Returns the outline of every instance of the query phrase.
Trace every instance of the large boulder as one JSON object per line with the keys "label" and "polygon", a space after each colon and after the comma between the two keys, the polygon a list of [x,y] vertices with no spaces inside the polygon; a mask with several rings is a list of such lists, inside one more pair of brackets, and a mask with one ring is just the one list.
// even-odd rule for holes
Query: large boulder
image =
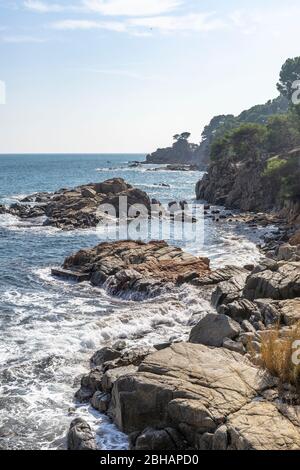
{"label": "large boulder", "polygon": [[221,347],[225,338],[233,339],[240,335],[241,329],[240,325],[229,317],[225,315],[219,314],[208,314],[198,322],[198,323],[192,330],[190,334],[189,342],[193,343],[207,345],[205,346]]}
{"label": "large boulder", "polygon": [[221,348],[216,349],[189,343],[179,343],[148,356],[140,366],[138,372],[121,377],[115,382],[112,393],[112,400],[110,408],[110,414],[121,430],[128,433],[141,432],[148,426],[161,429],[169,427],[175,428],[182,433],[191,445],[195,445],[196,440],[205,433],[214,433],[230,414],[236,412],[266,389],[274,385],[275,381],[268,373],[259,370],[240,354]]}

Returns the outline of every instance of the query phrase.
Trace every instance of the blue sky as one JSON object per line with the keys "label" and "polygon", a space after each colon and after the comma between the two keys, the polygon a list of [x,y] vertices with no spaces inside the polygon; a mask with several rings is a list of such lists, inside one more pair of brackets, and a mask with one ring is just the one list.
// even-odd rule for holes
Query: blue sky
{"label": "blue sky", "polygon": [[0,152],[149,152],[171,143],[173,134],[186,130],[192,132],[193,141],[198,142],[204,125],[216,114],[238,113],[251,105],[264,102],[277,95],[276,84],[280,68],[286,58],[300,55],[299,36],[300,1],[254,0],[196,0],[62,0],[46,1],[0,0],[0,80],[6,83],[6,105],[0,105]]}

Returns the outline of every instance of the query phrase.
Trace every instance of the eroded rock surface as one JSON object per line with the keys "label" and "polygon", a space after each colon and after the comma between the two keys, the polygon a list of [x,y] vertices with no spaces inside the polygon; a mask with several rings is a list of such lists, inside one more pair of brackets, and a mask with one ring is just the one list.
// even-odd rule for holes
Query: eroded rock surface
{"label": "eroded rock surface", "polygon": [[214,433],[221,424],[225,422],[229,415],[239,410],[266,389],[274,386],[275,380],[266,372],[262,372],[239,354],[222,348],[217,349],[188,343],[177,343],[168,348],[150,355],[145,360],[140,366],[137,373],[130,374],[119,378],[114,385],[110,410],[110,414],[121,429],[128,433],[141,432],[148,426],[157,428],[174,427],[183,434],[191,445],[195,445],[199,437],[205,433]]}
{"label": "eroded rock surface", "polygon": [[199,258],[184,252],[180,248],[169,246],[166,242],[158,241],[147,243],[132,241],[121,241],[112,243],[102,243],[91,249],[82,250],[66,259],[61,270],[54,269],[53,274],[65,277],[72,277],[76,280],[82,276],[84,280],[90,280],[93,285],[104,286],[113,295],[128,293],[133,297],[141,294],[151,296],[155,296],[166,290],[168,286],[193,280],[209,273],[209,259]]}
{"label": "eroded rock surface", "polygon": [[[139,189],[135,188],[128,184],[121,178],[116,178],[100,183],[92,183],[80,186],[73,189],[61,189],[53,193],[38,193],[27,197],[20,203],[12,205],[4,210],[23,219],[30,219],[42,216],[46,216],[45,226],[47,225],[69,230],[71,229],[96,227],[99,222],[107,217],[104,211],[99,210],[99,206],[106,204],[112,205],[116,211],[116,217],[120,217],[120,215],[127,217],[129,208],[135,204],[140,204],[144,206],[146,212],[150,213],[150,200],[147,194]],[[119,204],[119,197],[127,197],[124,207]]]}

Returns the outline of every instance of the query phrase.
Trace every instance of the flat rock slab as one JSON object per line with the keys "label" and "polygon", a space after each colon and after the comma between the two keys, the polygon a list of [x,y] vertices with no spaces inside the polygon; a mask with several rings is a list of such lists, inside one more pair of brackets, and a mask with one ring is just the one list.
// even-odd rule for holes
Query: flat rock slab
{"label": "flat rock slab", "polygon": [[77,282],[83,282],[89,280],[90,276],[89,274],[82,273],[74,271],[64,269],[60,268],[52,268],[51,271],[52,275],[57,277],[61,277],[61,278],[73,280]]}
{"label": "flat rock slab", "polygon": [[275,404],[263,401],[259,402],[253,402],[248,404],[236,413],[232,414],[228,420],[227,426],[231,444],[228,449],[237,450],[300,450],[300,422],[296,425],[280,413]]}
{"label": "flat rock slab", "polygon": [[189,432],[186,438],[193,444],[197,435],[206,432],[214,432],[219,425],[223,423],[230,414],[238,411],[264,390],[274,385],[275,381],[267,372],[260,371],[247,360],[239,354],[222,348],[217,349],[188,343],[177,343],[168,348],[150,355],[145,360],[140,366],[137,373],[121,377],[115,382],[110,413],[117,424],[122,430],[129,433],[143,430],[149,426],[174,426],[182,432],[189,428]]}
{"label": "flat rock slab", "polygon": [[52,274],[70,277],[74,272],[74,276],[84,280],[89,279],[94,286],[104,286],[111,295],[134,292],[154,296],[159,294],[170,284],[181,283],[208,274],[210,271],[208,259],[195,257],[174,246],[169,246],[165,241],[155,241],[147,243],[132,241],[120,241],[109,243],[102,243],[91,249],[82,250],[66,259],[61,270],[55,270]]}

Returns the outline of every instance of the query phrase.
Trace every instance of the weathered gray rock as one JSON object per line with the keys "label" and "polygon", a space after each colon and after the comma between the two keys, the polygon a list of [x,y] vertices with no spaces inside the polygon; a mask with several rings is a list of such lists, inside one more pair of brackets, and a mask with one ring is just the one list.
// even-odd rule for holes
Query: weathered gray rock
{"label": "weathered gray rock", "polygon": [[108,410],[111,399],[111,395],[110,394],[99,391],[95,392],[91,400],[91,405],[97,410],[102,413],[106,413]]}
{"label": "weathered gray rock", "polygon": [[227,426],[231,444],[228,449],[239,450],[299,450],[300,446],[300,422],[294,424],[283,416],[274,404],[263,401],[258,401],[247,404],[235,413],[229,416]]}
{"label": "weathered gray rock", "polygon": [[190,335],[189,342],[198,344],[202,344],[208,346],[221,347],[225,338],[233,339],[237,337],[240,333],[241,329],[238,323],[233,320],[225,315],[219,314],[217,315],[213,314],[209,314],[202,318],[199,322],[192,330]]}
{"label": "weathered gray rock", "polygon": [[265,298],[277,300],[291,299],[296,297],[300,297],[300,262],[294,262],[290,263],[284,263],[279,266],[278,271],[274,272],[267,270],[257,274],[251,275],[248,278],[243,293],[244,297],[250,300]]}
{"label": "weathered gray rock", "polygon": [[137,367],[132,365],[129,365],[129,366],[112,369],[107,370],[103,376],[101,384],[102,390],[107,393],[110,393],[112,389],[114,384],[119,377],[124,376],[135,373],[137,371]]}
{"label": "weathered gray rock", "polygon": [[121,430],[129,433],[142,431],[147,427],[163,428],[174,427],[184,435],[191,445],[195,445],[198,434],[213,433],[224,421],[226,416],[238,410],[250,401],[262,391],[274,385],[275,381],[268,373],[260,371],[239,354],[221,348],[215,349],[200,345],[188,343],[179,343],[148,356],[140,366],[138,372],[118,379],[114,384],[110,409],[110,414]]}
{"label": "weathered gray rock", "polygon": [[118,350],[107,347],[105,347],[94,353],[94,354],[91,359],[91,363],[95,366],[100,366],[104,364],[105,362],[114,360],[120,357],[121,357],[121,352]]}
{"label": "weathered gray rock", "polygon": [[67,441],[68,450],[95,450],[97,449],[95,437],[90,427],[83,419],[77,418],[71,423]]}
{"label": "weathered gray rock", "polygon": [[245,350],[243,343],[241,342],[234,341],[228,338],[225,338],[223,341],[223,345],[222,343],[223,348],[242,354],[245,354],[246,351]]}
{"label": "weathered gray rock", "polygon": [[236,300],[240,298],[248,276],[249,272],[241,273],[238,277],[234,277],[226,281],[219,283],[214,291],[212,295],[212,302],[214,306],[218,309],[222,305],[231,304]]}
{"label": "weathered gray rock", "polygon": [[231,303],[222,305],[218,308],[218,312],[226,315],[238,322],[241,323],[245,320],[249,320],[253,316],[260,319],[261,317],[259,310],[256,304],[246,299],[241,298]]}
{"label": "weathered gray rock", "polygon": [[212,449],[213,450],[218,450],[220,451],[227,450],[228,444],[228,437],[227,428],[225,425],[221,425],[216,431],[213,436]]}
{"label": "weathered gray rock", "polygon": [[160,429],[147,428],[139,435],[135,443],[134,450],[151,450],[155,451],[166,450],[177,450],[176,439],[173,438],[174,434],[177,434],[177,441],[182,442],[182,436],[180,436],[176,430],[169,429],[165,429],[159,430]]}

